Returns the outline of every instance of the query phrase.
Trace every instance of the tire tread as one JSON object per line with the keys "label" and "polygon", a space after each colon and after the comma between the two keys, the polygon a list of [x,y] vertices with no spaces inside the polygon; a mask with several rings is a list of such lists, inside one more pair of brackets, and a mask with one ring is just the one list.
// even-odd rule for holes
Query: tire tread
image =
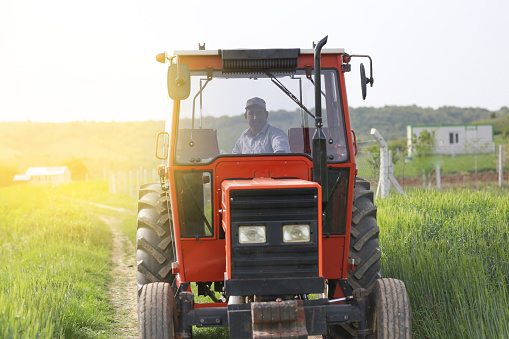
{"label": "tire tread", "polygon": [[176,313],[175,301],[171,287],[168,283],[158,282],[144,285],[141,291],[140,298],[138,304],[138,325],[139,337],[142,339],[156,338],[167,339],[172,339],[176,336],[174,335],[175,311]]}
{"label": "tire tread", "polygon": [[174,279],[171,268],[172,263],[174,260],[174,246],[172,237],[173,231],[173,225],[168,197],[166,193],[161,188],[158,182],[146,184],[140,186],[138,207],[137,230],[137,275],[138,293],[140,293],[144,284],[160,282],[172,283]]}
{"label": "tire tread", "polygon": [[378,237],[380,231],[376,221],[377,208],[374,204],[374,195],[370,188],[370,183],[360,178],[356,178],[354,189],[352,215],[349,259],[354,259],[355,269],[348,271],[347,281],[353,289],[362,288],[366,289],[370,294],[373,289],[376,281],[381,277],[380,270],[380,264],[381,254]]}
{"label": "tire tread", "polygon": [[406,291],[405,284],[399,280],[390,278],[378,279],[374,292],[375,294],[376,316],[376,321],[375,338],[382,338],[408,339],[412,337],[411,328],[411,310],[408,295]]}

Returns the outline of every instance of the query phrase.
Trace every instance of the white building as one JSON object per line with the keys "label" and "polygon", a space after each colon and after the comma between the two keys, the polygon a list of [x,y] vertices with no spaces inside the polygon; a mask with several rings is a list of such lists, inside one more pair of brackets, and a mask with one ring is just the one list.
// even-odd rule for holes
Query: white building
{"label": "white building", "polygon": [[434,149],[433,153],[438,154],[467,154],[490,153],[494,152],[495,147],[494,142],[493,124],[470,124],[468,125],[407,125],[407,142],[410,156],[412,153],[412,139],[414,135],[419,136],[422,131],[427,130],[430,134],[434,133],[435,138],[434,143]]}
{"label": "white building", "polygon": [[71,174],[67,167],[68,166],[61,166],[57,167],[31,167],[27,170],[25,174],[18,174],[12,179],[16,182],[25,182],[41,184],[48,184],[54,187],[62,184],[66,184],[71,182]]}

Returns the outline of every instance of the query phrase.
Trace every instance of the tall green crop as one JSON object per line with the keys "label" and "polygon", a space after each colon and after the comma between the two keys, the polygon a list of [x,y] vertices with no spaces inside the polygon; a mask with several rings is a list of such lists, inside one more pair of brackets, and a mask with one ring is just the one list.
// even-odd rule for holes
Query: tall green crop
{"label": "tall green crop", "polygon": [[414,334],[416,338],[509,338],[509,332],[509,203],[507,196],[497,196],[484,192],[464,191],[443,193],[431,191],[414,191],[407,196],[395,196],[390,199],[377,201],[382,254],[382,276],[400,278],[405,282],[412,306]]}

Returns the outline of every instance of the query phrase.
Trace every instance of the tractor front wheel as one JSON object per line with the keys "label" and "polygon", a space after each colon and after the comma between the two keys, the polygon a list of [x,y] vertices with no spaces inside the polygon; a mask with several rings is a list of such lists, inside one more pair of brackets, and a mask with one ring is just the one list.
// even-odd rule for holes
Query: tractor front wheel
{"label": "tractor front wheel", "polygon": [[175,301],[170,283],[151,283],[143,285],[139,299],[138,306],[138,322],[139,338],[144,339],[152,338],[171,339],[175,338],[174,330],[176,310]]}
{"label": "tractor front wheel", "polygon": [[374,338],[387,338],[406,339],[412,337],[411,328],[411,309],[408,295],[406,291],[405,284],[400,280],[388,278],[383,278],[376,281],[372,297],[374,301],[373,322]]}

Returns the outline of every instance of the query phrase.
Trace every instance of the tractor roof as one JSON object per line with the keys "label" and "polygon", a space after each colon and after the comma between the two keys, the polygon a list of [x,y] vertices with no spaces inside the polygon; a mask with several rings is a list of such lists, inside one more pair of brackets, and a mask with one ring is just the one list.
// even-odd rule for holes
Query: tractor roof
{"label": "tractor roof", "polygon": [[[174,51],[172,56],[222,56],[224,52],[237,53],[250,54],[254,53],[258,54],[261,53],[271,55],[282,53],[287,53],[290,51],[296,52],[297,55],[304,54],[309,54],[314,55],[314,49],[296,49],[240,49],[218,50],[180,50]],[[336,48],[332,49],[323,49],[320,54],[343,54],[345,53],[344,49],[340,48]]]}
{"label": "tractor roof", "polygon": [[[259,71],[269,69],[276,72],[283,71],[292,71],[300,65],[308,65],[313,64],[314,53],[314,49],[238,49],[206,50],[202,49],[196,50],[191,50],[175,51],[172,57],[177,57],[186,64],[187,60],[191,69],[200,69],[212,67],[218,69],[222,69],[228,73],[243,73],[247,71]],[[344,54],[344,49],[325,49],[320,54],[334,58],[339,55]],[[208,64],[203,64],[204,59],[208,61]]]}

